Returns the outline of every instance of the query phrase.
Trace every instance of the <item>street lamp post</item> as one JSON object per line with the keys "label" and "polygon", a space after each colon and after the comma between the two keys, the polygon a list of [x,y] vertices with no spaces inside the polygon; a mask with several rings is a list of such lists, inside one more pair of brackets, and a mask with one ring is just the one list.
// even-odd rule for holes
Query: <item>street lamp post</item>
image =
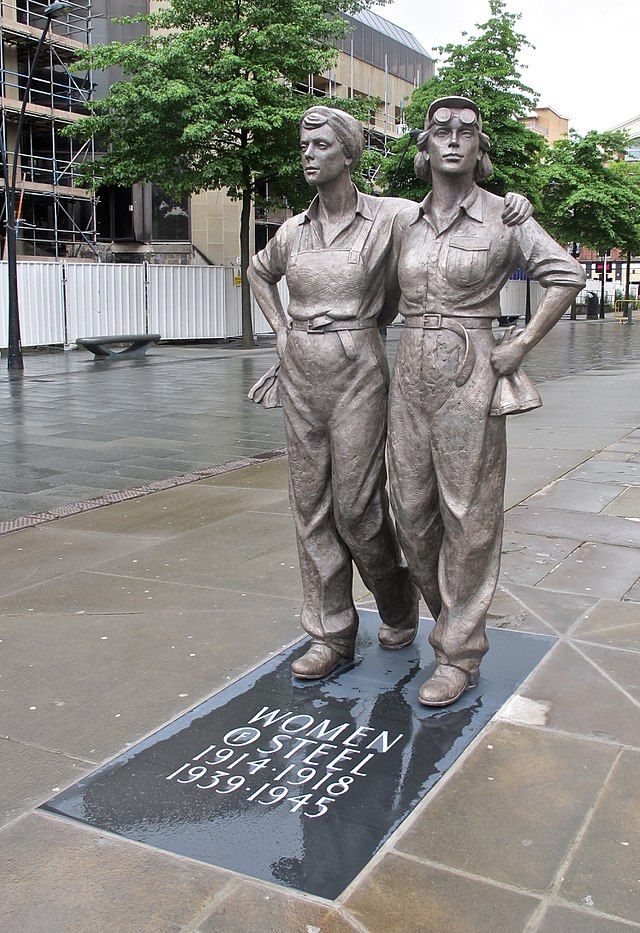
{"label": "street lamp post", "polygon": [[16,189],[18,164],[20,155],[21,138],[26,110],[37,64],[40,53],[51,24],[52,19],[69,8],[72,4],[57,0],[45,7],[42,14],[46,20],[33,57],[26,84],[19,116],[10,178],[5,140],[2,138],[2,167],[5,186],[6,208],[6,247],[8,272],[8,370],[23,370],[24,366],[21,343],[17,275]]}

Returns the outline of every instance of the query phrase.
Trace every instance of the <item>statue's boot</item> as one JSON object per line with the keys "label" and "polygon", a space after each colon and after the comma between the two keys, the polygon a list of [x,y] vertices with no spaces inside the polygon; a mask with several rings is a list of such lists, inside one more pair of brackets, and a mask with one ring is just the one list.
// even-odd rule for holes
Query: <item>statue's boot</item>
{"label": "statue's boot", "polygon": [[465,691],[478,683],[479,675],[479,670],[468,672],[452,665],[438,664],[434,673],[422,686],[419,692],[419,702],[426,706],[441,707],[450,705],[457,701]]}
{"label": "statue's boot", "polygon": [[418,631],[419,617],[419,594],[414,590],[412,597],[412,604],[410,609],[404,617],[396,624],[391,625],[383,622],[379,627],[378,638],[380,645],[384,648],[390,650],[396,650],[410,645],[414,640]]}
{"label": "statue's boot", "polygon": [[355,640],[349,645],[345,644],[338,647],[326,642],[313,640],[310,647],[305,654],[292,663],[291,668],[292,672],[297,678],[309,680],[324,678],[337,669],[353,660],[355,647]]}

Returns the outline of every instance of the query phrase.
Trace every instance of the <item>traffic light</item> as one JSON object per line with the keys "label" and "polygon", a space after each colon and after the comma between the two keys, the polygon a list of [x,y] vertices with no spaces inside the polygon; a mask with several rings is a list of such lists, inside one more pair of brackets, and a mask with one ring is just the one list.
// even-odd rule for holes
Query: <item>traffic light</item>
{"label": "traffic light", "polygon": [[595,263],[595,277],[601,279],[606,275],[606,281],[612,281],[613,271],[613,263],[610,261],[599,261]]}

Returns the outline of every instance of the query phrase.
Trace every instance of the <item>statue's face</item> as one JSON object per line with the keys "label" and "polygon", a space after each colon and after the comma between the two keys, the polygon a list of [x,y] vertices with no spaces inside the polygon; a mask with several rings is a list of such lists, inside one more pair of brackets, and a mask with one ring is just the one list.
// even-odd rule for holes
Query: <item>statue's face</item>
{"label": "statue's face", "polygon": [[[479,132],[477,126],[461,121],[457,110],[452,110],[450,120],[445,124],[435,124],[430,128],[427,149],[432,172],[447,174],[473,174],[477,162],[481,156],[479,145]],[[463,115],[470,112],[463,110]]]}
{"label": "statue's face", "polygon": [[344,173],[349,174],[352,160],[347,157],[341,144],[332,129],[327,123],[322,126],[310,129],[302,128],[300,138],[303,170],[306,182],[313,185],[323,185],[331,183]]}

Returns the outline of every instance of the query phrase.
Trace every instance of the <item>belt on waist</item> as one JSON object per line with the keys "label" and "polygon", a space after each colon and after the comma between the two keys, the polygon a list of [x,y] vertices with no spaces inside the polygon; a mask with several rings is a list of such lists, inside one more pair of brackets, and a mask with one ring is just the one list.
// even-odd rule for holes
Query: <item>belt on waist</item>
{"label": "belt on waist", "polygon": [[360,320],[356,319],[335,320],[324,316],[320,318],[305,320],[291,320],[290,325],[291,329],[320,334],[327,332],[360,330],[377,328],[375,319]]}
{"label": "belt on waist", "polygon": [[468,329],[491,329],[492,323],[492,318],[486,317],[455,317],[437,313],[425,313],[419,316],[413,316],[405,318],[405,327],[424,330],[432,330],[445,329],[453,332],[463,339],[465,345],[464,354],[454,381],[457,386],[462,386],[469,378],[475,365],[476,356],[475,351],[468,334]]}
{"label": "belt on waist", "polygon": [[477,317],[456,316],[439,313],[424,313],[424,314],[406,317],[404,324],[406,327],[423,329],[451,329],[458,332],[458,328],[454,325],[459,325],[467,329],[491,329],[493,321],[491,317]]}

